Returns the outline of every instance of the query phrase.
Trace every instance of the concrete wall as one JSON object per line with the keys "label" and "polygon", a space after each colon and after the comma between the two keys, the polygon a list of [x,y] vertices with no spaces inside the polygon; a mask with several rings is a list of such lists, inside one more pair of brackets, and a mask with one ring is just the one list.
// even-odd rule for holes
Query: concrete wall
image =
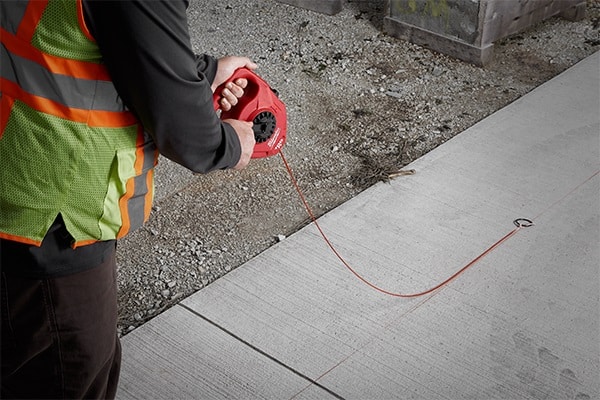
{"label": "concrete wall", "polygon": [[475,64],[483,66],[491,62],[493,51],[493,42],[504,37],[526,29],[536,23],[556,15],[560,15],[571,20],[579,20],[585,16],[585,0],[388,0],[387,13],[384,24],[384,30],[392,35]]}

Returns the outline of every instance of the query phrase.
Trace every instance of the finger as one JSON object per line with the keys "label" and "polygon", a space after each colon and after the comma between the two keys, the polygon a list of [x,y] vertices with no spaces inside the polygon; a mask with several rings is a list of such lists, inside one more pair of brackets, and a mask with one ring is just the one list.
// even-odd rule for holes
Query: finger
{"label": "finger", "polygon": [[254,70],[258,68],[258,64],[254,63],[254,62],[247,58],[246,57],[246,62],[245,67],[251,70]]}
{"label": "finger", "polygon": [[246,78],[238,78],[235,82],[236,85],[243,89],[247,87],[248,81]]}
{"label": "finger", "polygon": [[232,91],[228,89],[224,89],[222,92],[222,97],[229,102],[231,106],[235,106],[238,102],[238,97],[232,93]]}
{"label": "finger", "polygon": [[229,111],[232,107],[232,106],[226,98],[221,98],[220,102],[221,110],[224,111]]}
{"label": "finger", "polygon": [[229,82],[231,83],[228,83],[225,90],[229,90],[230,93],[234,96],[239,98],[240,97],[244,94],[244,92],[243,88],[236,84]]}

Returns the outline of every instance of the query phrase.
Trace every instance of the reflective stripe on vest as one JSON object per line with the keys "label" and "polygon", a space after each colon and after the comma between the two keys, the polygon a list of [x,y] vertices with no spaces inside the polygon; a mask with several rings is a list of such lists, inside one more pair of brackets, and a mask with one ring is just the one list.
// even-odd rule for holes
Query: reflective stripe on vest
{"label": "reflective stripe on vest", "polygon": [[105,68],[96,45],[84,24],[81,0],[34,1],[26,2],[0,2],[0,195],[0,238],[39,245],[55,218],[60,213],[77,246],[121,237],[143,224],[149,215],[153,196],[153,169],[157,159],[157,152],[153,143],[143,131],[137,120],[122,104]]}
{"label": "reflective stripe on vest", "polygon": [[[118,99],[118,95],[111,81],[97,81],[86,79],[81,79],[66,75],[54,75],[52,80],[49,79],[50,72],[40,64],[15,54],[10,54],[4,43],[0,48],[0,59],[11,60],[11,65],[4,63],[0,64],[0,76],[10,82],[3,82],[9,85],[11,81],[18,90],[11,94],[11,86],[3,86],[3,92],[7,92],[15,97],[20,96],[22,91],[26,93],[36,94],[37,96],[51,100],[70,108],[90,110],[100,110],[119,113],[118,117],[122,120],[124,125],[135,123],[130,114],[123,114],[124,106]],[[96,92],[96,96],[92,97],[88,94]]]}

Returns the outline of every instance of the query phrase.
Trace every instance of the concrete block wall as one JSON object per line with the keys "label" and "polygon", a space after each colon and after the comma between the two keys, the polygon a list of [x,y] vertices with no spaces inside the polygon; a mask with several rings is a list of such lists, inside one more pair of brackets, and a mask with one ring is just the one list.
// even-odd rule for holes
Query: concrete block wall
{"label": "concrete block wall", "polygon": [[585,0],[388,0],[386,16],[384,22],[384,30],[389,34],[475,64],[484,66],[491,62],[493,55],[493,42],[523,30],[543,20],[558,15],[571,20],[579,20],[585,16]]}

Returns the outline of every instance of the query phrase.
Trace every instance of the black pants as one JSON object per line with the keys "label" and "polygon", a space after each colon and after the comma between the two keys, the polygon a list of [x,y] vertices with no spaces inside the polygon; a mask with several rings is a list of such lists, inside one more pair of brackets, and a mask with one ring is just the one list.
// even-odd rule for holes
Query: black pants
{"label": "black pants", "polygon": [[116,393],[121,359],[120,344],[116,333],[117,315],[117,296],[115,251],[113,246],[112,254],[99,265],[86,271],[55,278],[35,279],[11,276],[2,271],[1,285],[1,398],[51,398],[55,399],[114,398]]}

